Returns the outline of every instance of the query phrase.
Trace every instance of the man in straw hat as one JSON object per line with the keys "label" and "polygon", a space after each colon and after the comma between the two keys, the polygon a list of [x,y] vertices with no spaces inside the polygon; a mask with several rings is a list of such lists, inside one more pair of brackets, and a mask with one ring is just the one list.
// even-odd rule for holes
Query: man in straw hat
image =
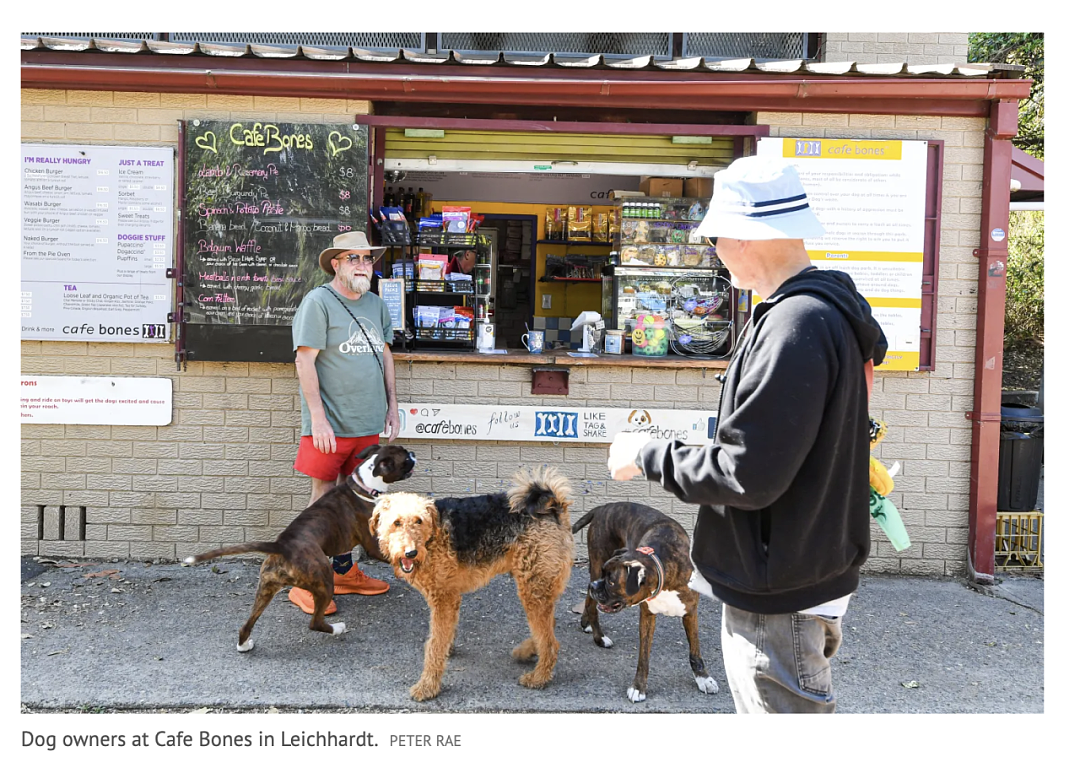
{"label": "man in straw hat", "polygon": [[700,505],[693,541],[691,588],[722,602],[722,645],[728,681],[738,712],[834,712],[836,707],[829,661],[841,643],[841,621],[870,549],[868,391],[864,365],[883,361],[887,344],[870,308],[845,272],[818,270],[811,263],[803,241],[826,234],[810,207],[795,167],[785,162],[756,156],[739,159],[715,175],[714,196],[697,232],[714,244],[736,287],[753,290],[760,298],[731,358],[723,385],[714,443],[700,448],[631,434],[618,434],[610,449],[609,466],[614,479],[625,480],[641,473],[683,501]]}
{"label": "man in straw hat", "polygon": [[[380,297],[370,290],[375,263],[386,249],[370,245],[364,232],[352,231],[334,237],[332,246],[322,251],[319,257],[320,268],[334,277],[331,282],[310,291],[302,301],[294,317],[292,331],[301,395],[302,426],[301,440],[294,468],[312,478],[311,505],[356,468],[359,454],[367,447],[377,443],[382,432],[393,442],[400,430],[392,353],[393,331],[389,311]],[[332,558],[336,594],[378,595],[390,589],[388,583],[365,575],[352,561],[351,552]],[[313,594],[294,586],[287,598],[309,615],[314,611]],[[332,600],[325,613],[335,613],[336,605]]]}

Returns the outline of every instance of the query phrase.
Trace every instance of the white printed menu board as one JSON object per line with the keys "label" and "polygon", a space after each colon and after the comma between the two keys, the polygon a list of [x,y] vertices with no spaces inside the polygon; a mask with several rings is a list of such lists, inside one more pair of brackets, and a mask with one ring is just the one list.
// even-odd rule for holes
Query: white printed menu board
{"label": "white printed menu board", "polygon": [[168,319],[176,282],[165,277],[173,259],[174,181],[173,148],[37,144],[23,143],[21,167],[21,337],[25,340],[136,342],[169,341]]}
{"label": "white printed menu board", "polygon": [[890,346],[881,370],[915,370],[919,369],[927,163],[927,142],[799,138],[761,138],[757,154],[788,159],[796,165],[813,211],[827,231],[825,236],[805,242],[811,261],[820,269],[840,269],[851,276],[861,294],[868,300]]}

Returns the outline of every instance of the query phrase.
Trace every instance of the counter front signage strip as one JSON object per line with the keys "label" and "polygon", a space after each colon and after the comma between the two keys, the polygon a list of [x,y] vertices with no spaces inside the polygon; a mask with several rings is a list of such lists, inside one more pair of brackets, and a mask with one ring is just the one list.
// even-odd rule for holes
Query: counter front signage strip
{"label": "counter front signage strip", "polygon": [[319,268],[318,255],[342,232],[368,229],[368,126],[350,124],[292,123],[193,120],[182,123],[183,183],[181,200],[184,266],[183,345],[188,360],[292,362],[291,321],[305,293],[331,279]]}

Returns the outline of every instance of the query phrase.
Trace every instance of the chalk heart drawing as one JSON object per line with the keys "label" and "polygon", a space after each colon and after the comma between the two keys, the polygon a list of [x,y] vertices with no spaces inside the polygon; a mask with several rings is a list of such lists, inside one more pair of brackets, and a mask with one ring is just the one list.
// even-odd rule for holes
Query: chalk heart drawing
{"label": "chalk heart drawing", "polygon": [[[348,137],[343,135],[335,130],[328,134],[328,146],[331,150],[334,156],[343,151],[347,150],[353,146],[353,141]],[[335,141],[335,135],[337,139]]]}
{"label": "chalk heart drawing", "polygon": [[196,138],[195,142],[197,146],[207,151],[211,151],[217,154],[216,141],[216,136],[212,131],[208,131],[202,135]]}

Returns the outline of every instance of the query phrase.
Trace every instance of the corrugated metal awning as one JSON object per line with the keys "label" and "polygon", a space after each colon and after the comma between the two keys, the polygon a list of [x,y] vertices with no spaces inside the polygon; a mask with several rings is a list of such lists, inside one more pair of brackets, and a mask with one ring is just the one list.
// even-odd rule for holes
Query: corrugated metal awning
{"label": "corrugated metal awning", "polygon": [[997,76],[1020,77],[1024,67],[1004,64],[977,64],[971,63],[931,64],[834,62],[818,63],[799,59],[788,61],[760,61],[753,58],[711,59],[698,56],[670,59],[648,55],[629,58],[598,55],[586,56],[551,53],[532,55],[445,52],[427,53],[401,49],[370,50],[353,47],[321,47],[290,45],[265,45],[242,43],[172,42],[152,40],[122,40],[98,38],[68,38],[23,36],[20,41],[22,51],[93,52],[238,58],[286,59],[442,66],[552,68],[624,71],[631,70],[663,71],[672,73],[707,72],[726,74],[750,72],[767,74],[836,76],[965,78]]}

